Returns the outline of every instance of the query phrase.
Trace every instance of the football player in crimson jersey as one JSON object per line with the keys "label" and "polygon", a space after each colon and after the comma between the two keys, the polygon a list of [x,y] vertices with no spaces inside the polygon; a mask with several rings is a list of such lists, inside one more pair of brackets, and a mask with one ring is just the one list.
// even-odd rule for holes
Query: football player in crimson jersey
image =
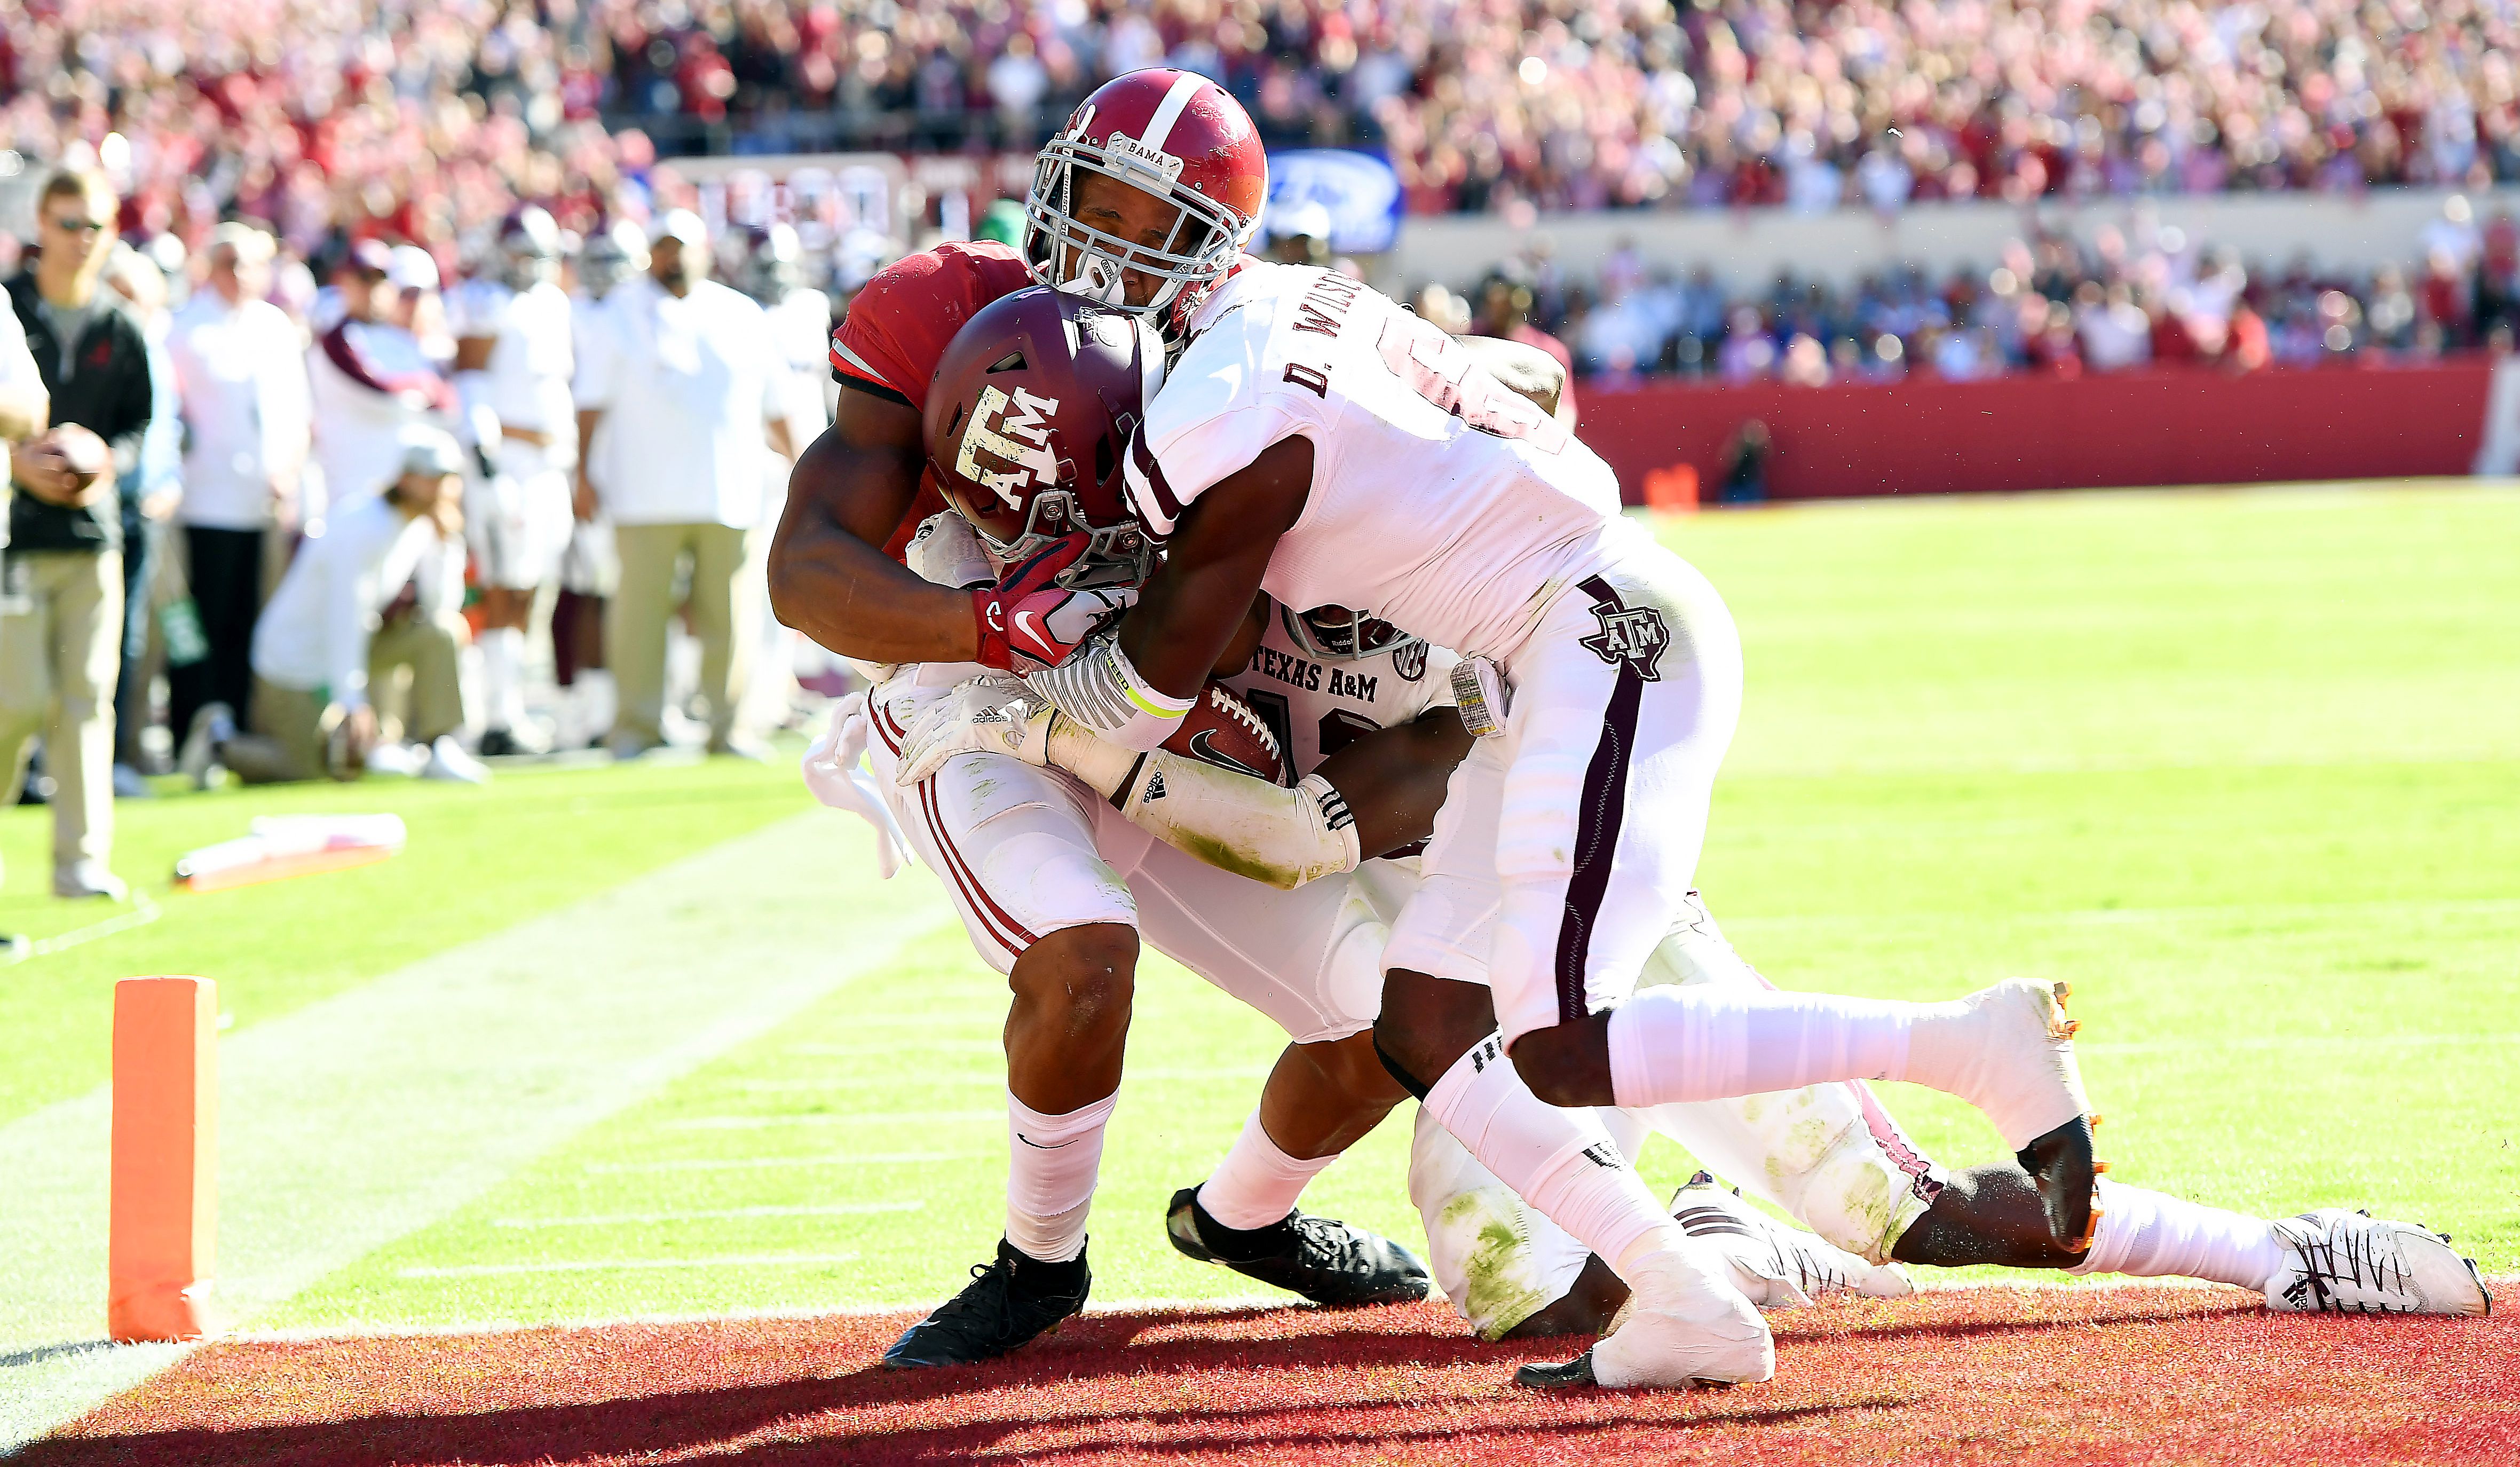
{"label": "football player in crimson jersey", "polygon": [[[1126,554],[1123,545],[1003,526],[995,559],[958,555],[932,535],[918,547],[927,577],[902,564],[916,532],[945,507],[922,444],[930,382],[961,327],[1000,299],[1039,281],[1060,285],[1104,317],[1145,323],[1139,340],[1098,340],[1101,348],[1155,366],[1167,332],[1238,262],[1265,196],[1265,157],[1242,110],[1212,82],[1156,69],[1121,77],[1097,90],[1044,154],[1029,203],[1026,247],[952,244],[896,261],[857,296],[832,340],[832,365],[841,389],[834,424],[799,459],[770,559],[773,605],[783,621],[886,675],[842,737],[874,738],[878,771],[909,716],[974,671],[1044,665],[1062,658],[1111,594],[1075,583],[1112,578],[1099,553]],[[1195,925],[1190,897],[1139,886],[1146,873],[1096,843],[1141,834],[1063,773],[968,759],[922,785],[901,816],[909,841],[940,873],[981,954],[1007,974],[1013,998],[1006,1035],[1012,1140],[1008,1240],[963,1293],[902,1338],[886,1357],[897,1366],[951,1363],[1003,1354],[1081,1307],[1088,1287],[1084,1224],[1104,1124],[1118,1086],[1142,927]],[[1261,1169],[1320,1165],[1385,1114],[1388,1084],[1367,1041],[1378,975],[1355,963],[1354,919],[1330,894],[1334,910],[1252,932],[1197,969],[1214,980],[1222,968],[1295,1039],[1263,1097],[1271,1127],[1252,1144]],[[1423,1267],[1383,1239],[1283,1211],[1236,1219],[1231,1240],[1247,1270],[1325,1301],[1421,1296]],[[993,423],[1031,441],[1067,443],[1074,503],[1102,490],[1093,415],[1073,401],[1051,420]],[[832,761],[840,788],[859,756],[849,748]]]}
{"label": "football player in crimson jersey", "polygon": [[[2199,1279],[2259,1291],[2275,1311],[2478,1314],[2491,1306],[2474,1264],[2426,1228],[2333,1208],[2271,1220],[2101,1178],[2094,1235],[2087,1249],[2058,1246],[2032,1179],[2015,1165],[1946,1170],[1905,1135],[1868,1085],[1850,1080],[1777,1094],[1599,1112],[1599,1122],[1626,1158],[1654,1130],[1814,1231],[1785,1227],[1699,1175],[1672,1200],[1679,1226],[1723,1254],[1736,1288],[1770,1307],[1838,1289],[1884,1296],[1910,1290],[1894,1263],[2001,1266]],[[1130,818],[1183,850],[1283,888],[1360,868],[1400,893],[1418,884],[1416,853],[1435,825],[1450,773],[1471,743],[1443,684],[1456,658],[1338,608],[1294,617],[1263,599],[1228,656],[1249,662],[1220,679],[1285,727],[1291,788],[1161,753],[1137,760],[1043,710],[1037,745],[1049,761],[1094,783]],[[1478,1162],[1423,1108],[1418,1112],[1409,1187],[1427,1232],[1433,1276],[1483,1339],[1603,1332],[1629,1295],[1617,1274]],[[1647,964],[1647,984],[1767,988],[1694,894]],[[955,751],[1000,749],[1020,689],[976,685],[946,717],[920,728],[907,755],[913,771]],[[1480,1003],[1456,1014],[1418,1013],[1391,1046],[1437,1072],[1495,1039],[1492,1011]],[[1237,1180],[1227,1173],[1176,1195],[1171,1230],[1177,1246],[1195,1254],[1189,1200]],[[1328,843],[1313,809],[1326,803],[1353,814],[1352,841]],[[1383,1008],[1383,1021],[1402,1015],[1406,994]],[[1155,779],[1169,782],[1163,799],[1146,798]]]}

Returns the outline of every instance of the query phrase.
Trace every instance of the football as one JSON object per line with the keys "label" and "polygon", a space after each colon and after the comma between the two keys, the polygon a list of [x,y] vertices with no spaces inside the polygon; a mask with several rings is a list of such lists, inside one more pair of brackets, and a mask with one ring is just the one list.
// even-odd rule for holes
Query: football
{"label": "football", "polygon": [[1284,756],[1275,733],[1249,704],[1220,683],[1211,683],[1161,747],[1170,752],[1223,768],[1238,770],[1282,785],[1284,781]]}

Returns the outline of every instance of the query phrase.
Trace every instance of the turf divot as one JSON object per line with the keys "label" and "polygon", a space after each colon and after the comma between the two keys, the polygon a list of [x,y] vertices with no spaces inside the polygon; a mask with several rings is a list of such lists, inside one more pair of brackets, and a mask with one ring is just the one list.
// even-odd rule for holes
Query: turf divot
{"label": "turf divot", "polygon": [[1778,1317],[1778,1379],[1719,1394],[1529,1393],[1508,1383],[1516,1363],[1563,1357],[1582,1342],[1485,1347],[1432,1304],[1345,1312],[1251,1307],[1087,1314],[1009,1360],[962,1370],[888,1372],[875,1358],[914,1315],[854,1315],[214,1346],[24,1453],[30,1467],[179,1461],[216,1467],[275,1464],[613,1463],[740,1460],[781,1467],[831,1464],[1268,1462],[1281,1465],[1430,1462],[2096,1463],[2509,1462],[2520,1449],[2520,1329],[2507,1314],[2480,1320],[2275,1316],[2229,1289],[1986,1289],[1845,1302]]}

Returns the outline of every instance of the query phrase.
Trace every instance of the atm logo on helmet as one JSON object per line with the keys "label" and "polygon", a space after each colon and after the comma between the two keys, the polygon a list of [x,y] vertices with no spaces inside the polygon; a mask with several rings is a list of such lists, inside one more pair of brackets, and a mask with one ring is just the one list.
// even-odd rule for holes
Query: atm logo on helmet
{"label": "atm logo on helmet", "polygon": [[1058,483],[1061,467],[1051,447],[1051,416],[1058,411],[1058,399],[1038,396],[1018,386],[1012,394],[990,385],[981,389],[961,442],[955,466],[958,474],[992,490],[1012,508],[1022,509],[1025,491]]}

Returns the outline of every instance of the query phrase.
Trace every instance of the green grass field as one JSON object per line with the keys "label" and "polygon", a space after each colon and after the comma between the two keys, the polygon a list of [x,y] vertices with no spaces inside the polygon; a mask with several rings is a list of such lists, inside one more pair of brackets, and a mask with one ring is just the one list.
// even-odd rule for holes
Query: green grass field
{"label": "green grass field", "polygon": [[[1722,784],[1700,882],[1733,941],[1780,986],[1942,998],[2015,972],[2073,981],[2089,1080],[2119,1178],[2250,1211],[2361,1205],[2452,1229],[2493,1273],[2520,1263],[2520,496],[2457,486],[1879,503],[1700,517],[1666,528],[1732,600],[1749,652],[1748,711]],[[604,917],[617,965],[594,991],[692,1000],[730,977],[668,939],[702,918],[744,931],[746,974],[771,955],[848,968],[770,1022],[684,1058],[497,1172],[450,1189],[409,1228],[273,1297],[250,1324],[313,1329],[923,1303],[947,1294],[999,1234],[1005,1142],[996,1040],[1004,990],[949,921],[926,871],[875,884],[853,820],[814,812],[796,839],[831,848],[829,872],[765,867],[755,912],[741,882],[705,913],[657,902]],[[128,973],[194,971],[220,979],[230,1043],[431,957],[441,962],[737,838],[768,839],[806,804],[791,769],[719,765],[507,775],[488,791],[378,786],[126,803],[120,868],[140,878],[265,809],[398,809],[412,822],[410,853],[382,866],[233,894],[165,897],[156,924],[0,973],[0,1152],[104,1081],[109,979]],[[1260,1020],[1160,960],[1146,973],[1093,1231],[1099,1298],[1238,1295],[1239,1279],[1175,1259],[1159,1233],[1162,1199],[1201,1174],[1234,1136],[1279,1041]],[[1306,1205],[1416,1242],[1404,1192],[1406,1109],[1320,1179]],[[0,928],[51,933],[95,918],[31,894],[44,868],[42,811],[0,812]],[[1964,1107],[1893,1085],[1893,1111],[1947,1163],[1992,1160],[2000,1145]],[[482,1028],[483,1054],[564,1049],[569,1031]],[[18,1318],[0,1340],[66,1338],[59,1323]],[[1666,1181],[1690,1165],[1660,1141],[1645,1167]],[[535,1106],[528,1090],[498,1099],[510,1121]],[[318,1219],[338,1195],[290,1202]],[[879,918],[898,947],[863,938]],[[420,1166],[387,1150],[366,1166]]]}

